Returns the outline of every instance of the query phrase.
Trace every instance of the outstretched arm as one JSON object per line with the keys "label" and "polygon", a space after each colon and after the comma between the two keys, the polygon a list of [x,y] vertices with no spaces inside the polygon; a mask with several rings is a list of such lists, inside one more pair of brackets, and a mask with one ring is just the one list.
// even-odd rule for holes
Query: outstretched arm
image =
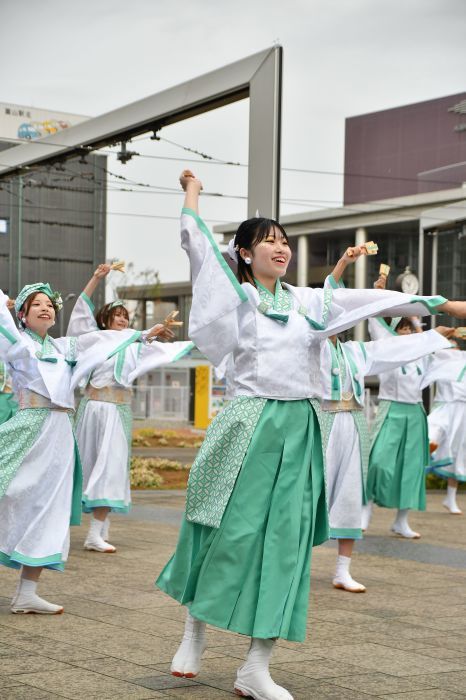
{"label": "outstretched arm", "polygon": [[111,267],[109,264],[100,264],[95,271],[93,275],[89,281],[84,288],[83,293],[90,299],[101,281],[110,273]]}
{"label": "outstretched arm", "polygon": [[460,319],[466,319],[466,301],[446,301],[446,302],[438,306],[437,309],[438,312],[445,313],[455,318]]}

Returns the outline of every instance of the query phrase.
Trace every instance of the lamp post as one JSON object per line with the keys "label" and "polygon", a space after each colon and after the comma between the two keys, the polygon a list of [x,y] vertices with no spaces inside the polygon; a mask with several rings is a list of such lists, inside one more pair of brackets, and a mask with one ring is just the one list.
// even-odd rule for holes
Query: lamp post
{"label": "lamp post", "polygon": [[66,303],[71,300],[76,298],[77,295],[74,293],[70,293],[66,295],[66,296],[63,300],[63,307],[60,314],[60,320],[59,324],[60,330],[60,337],[64,337],[64,308]]}

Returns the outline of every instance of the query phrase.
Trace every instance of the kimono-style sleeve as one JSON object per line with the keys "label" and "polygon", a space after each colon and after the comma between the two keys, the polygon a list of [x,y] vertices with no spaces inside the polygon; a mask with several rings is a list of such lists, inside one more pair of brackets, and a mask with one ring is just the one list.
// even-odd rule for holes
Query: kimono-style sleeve
{"label": "kimono-style sleeve", "polygon": [[445,298],[437,296],[433,297],[417,297],[390,290],[364,289],[359,290],[338,288],[333,290],[328,289],[320,290],[308,290],[320,294],[321,302],[317,304],[317,314],[322,316],[322,321],[315,325],[316,331],[321,331],[326,336],[336,334],[354,326],[360,321],[375,316],[402,316],[435,314],[437,307],[446,302]]}
{"label": "kimono-style sleeve", "polygon": [[128,383],[132,383],[139,377],[161,366],[169,364],[178,360],[185,356],[194,348],[194,343],[187,341],[180,341],[165,343],[156,341],[152,343],[137,343],[129,347],[128,357],[129,371],[127,377]]}
{"label": "kimono-style sleeve", "polygon": [[10,312],[7,306],[8,297],[0,290],[0,360],[11,362],[16,359],[27,358],[32,354],[29,346],[24,340],[16,327]]}
{"label": "kimono-style sleeve", "polygon": [[191,267],[193,294],[189,325],[189,336],[197,346],[215,366],[221,363],[222,359],[236,348],[238,341],[238,309],[241,305],[249,302],[248,294],[239,282],[223,257],[214,238],[204,222],[192,209],[183,208],[181,219],[181,243],[189,258]]}
{"label": "kimono-style sleeve", "polygon": [[435,382],[441,382],[445,381],[452,382],[463,381],[466,377],[466,352],[455,350],[451,349],[435,353],[432,357],[426,372],[423,377],[421,387],[423,389]]}
{"label": "kimono-style sleeve", "polygon": [[84,333],[99,330],[94,316],[94,312],[95,308],[93,302],[83,291],[78,298],[71,314],[67,330],[67,336],[79,336]]}
{"label": "kimono-style sleeve", "polygon": [[439,350],[444,350],[450,347],[450,342],[434,329],[423,333],[400,336],[402,335],[391,336],[378,340],[361,343],[354,341],[350,341],[344,344],[345,349],[349,348],[359,359],[358,365],[364,370],[364,376],[380,374],[417,360]]}
{"label": "kimono-style sleeve", "polygon": [[[74,389],[79,385],[82,380],[87,379],[91,372],[106,361],[130,345],[140,340],[142,335],[141,331],[127,330],[101,330],[85,333],[74,339],[74,359],[73,374],[70,388]],[[70,338],[59,338],[56,342],[57,345],[63,345],[62,353],[66,355],[66,348]]]}
{"label": "kimono-style sleeve", "polygon": [[398,335],[394,329],[381,317],[373,317],[368,319],[368,329],[371,340],[376,341],[381,339],[393,337]]}

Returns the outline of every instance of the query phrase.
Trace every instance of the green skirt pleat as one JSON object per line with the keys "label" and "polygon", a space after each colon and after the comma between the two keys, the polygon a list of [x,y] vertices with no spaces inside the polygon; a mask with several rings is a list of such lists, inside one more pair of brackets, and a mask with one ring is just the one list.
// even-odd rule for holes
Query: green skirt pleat
{"label": "green skirt pleat", "polygon": [[14,416],[17,411],[17,404],[12,393],[8,393],[0,392],[0,425],[9,420]]}
{"label": "green skirt pleat", "polygon": [[310,584],[310,565],[312,546],[328,539],[328,526],[323,473],[323,462],[320,431],[313,408],[308,401],[280,401],[268,400],[250,443],[232,494],[218,529],[186,521],[182,525],[176,552],[159,576],[156,585],[181,603],[189,605],[191,614],[197,618],[221,628],[260,638],[280,637],[288,640],[303,641],[305,637]]}
{"label": "green skirt pleat", "polygon": [[380,506],[389,508],[426,510],[425,466],[428,462],[429,456],[428,431],[426,415],[422,405],[396,402],[391,402],[388,413],[372,448],[370,456],[367,487],[368,498]]}

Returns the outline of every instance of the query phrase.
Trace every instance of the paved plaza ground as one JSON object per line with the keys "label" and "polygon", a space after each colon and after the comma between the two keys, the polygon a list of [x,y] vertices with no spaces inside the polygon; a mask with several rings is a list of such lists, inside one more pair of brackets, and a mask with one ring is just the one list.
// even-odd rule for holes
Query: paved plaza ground
{"label": "paved plaza ground", "polygon": [[[184,500],[183,492],[140,492],[135,494],[132,515],[112,518],[111,540],[119,549],[114,556],[83,551],[82,544],[87,526],[87,515],[81,528],[73,528],[70,559],[65,573],[44,572],[40,590],[45,597],[66,607],[64,616],[14,616],[9,613],[9,602],[18,573],[2,568],[0,578],[0,696],[1,700],[56,698],[142,699],[157,698],[214,700],[231,697],[235,671],[246,653],[248,641],[241,636],[210,628],[203,670],[195,681],[178,680],[169,674],[170,661],[182,635],[184,610],[153,587],[153,581],[174,548]],[[359,545],[352,569],[354,576],[368,586],[367,594],[354,595],[331,588],[335,554],[333,542],[314,549],[311,599],[307,641],[303,645],[281,641],[273,658],[273,678],[293,692],[295,700],[328,699],[352,700],[381,697],[393,700],[445,700],[466,697],[466,517],[450,516],[442,509],[440,493],[428,495],[428,513],[413,515],[411,526],[422,531],[422,540],[410,543],[388,535],[392,514],[377,508],[368,537]],[[466,507],[466,493],[459,498]]]}

